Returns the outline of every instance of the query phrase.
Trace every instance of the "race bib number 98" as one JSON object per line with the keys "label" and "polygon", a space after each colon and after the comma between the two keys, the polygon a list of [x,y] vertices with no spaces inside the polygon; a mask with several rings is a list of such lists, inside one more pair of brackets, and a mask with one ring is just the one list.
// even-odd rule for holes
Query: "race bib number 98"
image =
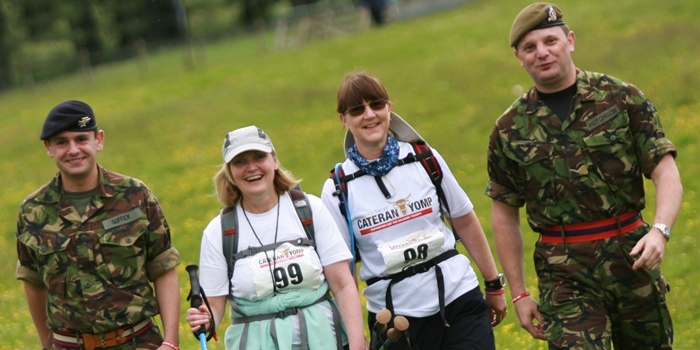
{"label": "race bib number 98", "polygon": [[295,246],[289,243],[283,243],[275,249],[262,252],[247,258],[249,267],[251,270],[258,299],[265,299],[273,295],[276,287],[277,293],[307,289],[317,289],[323,282],[321,276],[322,268],[314,264],[310,257],[315,253],[313,247],[305,246]]}
{"label": "race bib number 98", "polygon": [[442,232],[436,228],[432,228],[415,232],[388,242],[380,244],[378,248],[383,257],[386,269],[385,275],[390,275],[401,271],[405,268],[431,259],[437,256],[441,253],[441,248],[444,243],[444,236]]}

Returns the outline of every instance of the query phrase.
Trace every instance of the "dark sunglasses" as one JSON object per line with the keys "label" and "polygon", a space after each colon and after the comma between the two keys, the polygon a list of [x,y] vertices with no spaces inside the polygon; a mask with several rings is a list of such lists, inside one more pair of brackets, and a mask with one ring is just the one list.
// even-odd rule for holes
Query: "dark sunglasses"
{"label": "dark sunglasses", "polygon": [[388,102],[388,100],[381,99],[381,100],[370,101],[367,105],[363,104],[362,104],[348,108],[348,109],[344,112],[354,117],[362,115],[365,111],[367,106],[368,106],[373,110],[380,110],[385,108]]}

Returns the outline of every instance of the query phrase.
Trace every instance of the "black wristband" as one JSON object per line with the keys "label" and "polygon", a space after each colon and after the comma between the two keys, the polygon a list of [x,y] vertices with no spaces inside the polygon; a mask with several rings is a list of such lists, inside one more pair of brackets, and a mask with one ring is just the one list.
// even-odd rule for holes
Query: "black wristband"
{"label": "black wristband", "polygon": [[493,291],[500,290],[504,288],[506,284],[503,273],[499,273],[496,279],[490,280],[485,280],[484,282],[485,290],[488,291]]}

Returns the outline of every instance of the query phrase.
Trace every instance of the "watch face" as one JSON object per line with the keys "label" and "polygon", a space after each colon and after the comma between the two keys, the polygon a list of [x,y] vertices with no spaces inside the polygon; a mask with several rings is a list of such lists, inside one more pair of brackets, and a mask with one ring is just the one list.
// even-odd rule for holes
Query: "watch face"
{"label": "watch face", "polygon": [[502,288],[505,286],[505,282],[504,275],[503,273],[499,273],[496,280],[494,280],[494,284],[498,284],[499,289],[500,288]]}
{"label": "watch face", "polygon": [[670,228],[666,225],[658,223],[656,223],[651,226],[658,229],[659,229],[662,234],[666,239],[667,240],[669,240],[671,236]]}

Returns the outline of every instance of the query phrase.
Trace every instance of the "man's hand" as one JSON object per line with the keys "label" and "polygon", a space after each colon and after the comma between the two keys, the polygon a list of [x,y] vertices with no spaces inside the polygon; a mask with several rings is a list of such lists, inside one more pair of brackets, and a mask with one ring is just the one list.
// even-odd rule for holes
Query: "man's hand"
{"label": "man's hand", "polygon": [[[542,330],[542,317],[538,309],[537,302],[531,297],[527,296],[514,303],[515,309],[519,319],[520,326],[529,332],[534,338],[542,340],[547,340]],[[536,323],[532,322],[536,320]]]}
{"label": "man's hand", "polygon": [[661,264],[664,256],[666,239],[658,229],[653,228],[643,237],[641,238],[633,248],[629,254],[633,257],[638,257],[633,265],[633,269],[636,270],[640,268],[644,268],[652,270],[657,269]]}

